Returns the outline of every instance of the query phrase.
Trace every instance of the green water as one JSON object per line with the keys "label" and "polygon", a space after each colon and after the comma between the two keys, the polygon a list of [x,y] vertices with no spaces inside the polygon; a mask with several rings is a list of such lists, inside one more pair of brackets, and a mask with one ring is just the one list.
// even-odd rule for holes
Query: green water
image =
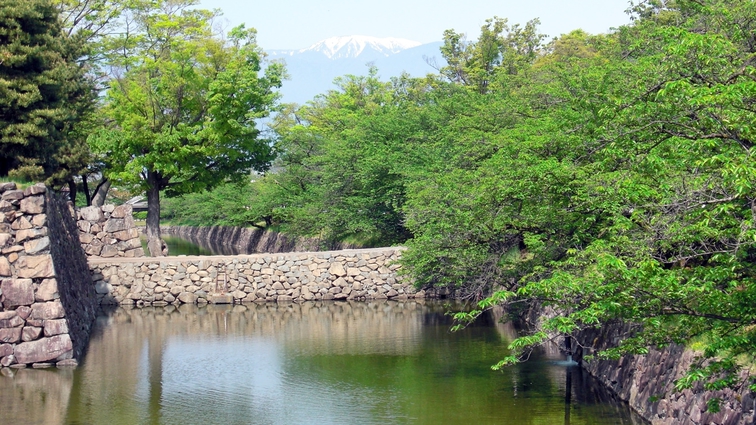
{"label": "green water", "polygon": [[623,405],[616,403],[577,368],[565,366],[557,352],[536,354],[528,363],[494,373],[489,366],[506,354],[506,343],[516,334],[512,326],[497,324],[491,318],[457,333],[449,333],[449,322],[440,303],[386,301],[378,303],[316,302],[300,304],[265,304],[261,305],[116,309],[98,318],[85,361],[75,370],[5,370],[0,378],[0,423],[49,424],[519,424],[641,424]]}

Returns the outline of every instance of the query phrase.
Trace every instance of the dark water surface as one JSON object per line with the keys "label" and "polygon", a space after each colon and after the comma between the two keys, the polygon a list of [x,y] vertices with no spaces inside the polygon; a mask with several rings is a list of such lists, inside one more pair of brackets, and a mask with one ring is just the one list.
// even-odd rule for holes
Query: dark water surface
{"label": "dark water surface", "polygon": [[499,324],[491,318],[453,334],[443,304],[435,302],[383,302],[322,302],[228,306],[194,306],[116,309],[99,317],[85,360],[76,370],[4,370],[0,380],[0,423],[47,424],[514,424],[639,424],[643,422],[606,394],[577,368],[565,366],[559,353],[541,353],[527,363],[495,373],[489,367],[506,354],[506,344],[516,334],[512,326]]}
{"label": "dark water surface", "polygon": [[[227,255],[250,254],[250,253],[231,252],[233,253],[222,252],[209,246],[204,245],[174,236],[168,235],[162,235],[162,238],[168,247],[169,256],[177,256],[182,255],[193,256],[200,255],[204,256],[221,255]],[[140,239],[145,253],[148,253],[146,236],[142,235]]]}

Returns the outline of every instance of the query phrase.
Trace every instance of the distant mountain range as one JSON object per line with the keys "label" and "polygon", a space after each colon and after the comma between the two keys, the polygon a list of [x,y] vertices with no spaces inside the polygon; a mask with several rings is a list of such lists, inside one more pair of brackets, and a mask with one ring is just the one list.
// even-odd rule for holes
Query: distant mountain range
{"label": "distant mountain range", "polygon": [[367,75],[370,62],[378,67],[380,79],[386,80],[394,76],[398,76],[405,72],[416,78],[436,71],[426,60],[444,63],[439,51],[442,42],[423,44],[410,40],[395,38],[381,38],[366,36],[344,36],[326,39],[300,50],[271,50],[266,52],[269,60],[284,60],[291,80],[284,81],[282,89],[283,102],[303,104],[317,95],[334,88],[333,80],[337,77],[349,74],[356,75]]}

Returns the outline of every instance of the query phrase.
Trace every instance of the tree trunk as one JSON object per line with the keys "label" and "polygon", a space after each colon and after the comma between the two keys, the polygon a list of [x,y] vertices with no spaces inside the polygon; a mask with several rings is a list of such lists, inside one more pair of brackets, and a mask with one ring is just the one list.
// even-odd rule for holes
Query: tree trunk
{"label": "tree trunk", "polygon": [[90,193],[88,183],[88,178],[86,174],[82,174],[80,177],[82,178],[82,192],[84,193],[86,200],[86,205],[91,207],[92,203],[91,195]]}
{"label": "tree trunk", "polygon": [[162,241],[160,233],[160,175],[156,172],[148,171],[148,184],[147,195],[148,209],[146,221],[146,226],[147,244],[150,256],[155,257],[163,256]]}
{"label": "tree trunk", "polygon": [[95,206],[100,207],[104,205],[108,191],[111,186],[111,181],[103,176],[103,180],[98,185],[95,190],[95,192],[92,198],[91,205]]}
{"label": "tree trunk", "polygon": [[71,180],[68,180],[67,185],[69,189],[69,200],[75,207],[76,203],[77,188],[76,184],[73,179],[69,179]]}

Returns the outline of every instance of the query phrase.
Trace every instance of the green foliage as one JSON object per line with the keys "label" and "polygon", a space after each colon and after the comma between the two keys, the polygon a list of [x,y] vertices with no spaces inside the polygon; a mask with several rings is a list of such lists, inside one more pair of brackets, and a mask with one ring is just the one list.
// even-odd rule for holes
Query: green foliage
{"label": "green foliage", "polygon": [[261,180],[264,210],[292,232],[340,238],[356,233],[381,235],[385,241],[407,243],[402,268],[422,286],[451,287],[461,296],[483,300],[474,312],[456,315],[461,327],[495,303],[513,307],[526,302],[554,307],[557,314],[534,333],[511,343],[512,354],[498,366],[526,358],[530,349],[556,335],[579,335],[579,331],[624,321],[633,332],[597,355],[613,359],[628,353],[646,354],[650,347],[695,341],[702,350],[701,362],[677,385],[681,388],[699,383],[710,391],[733,385],[741,367],[756,360],[756,164],[753,160],[756,113],[755,3],[730,0],[643,2],[633,6],[633,23],[601,37],[574,30],[543,46],[534,21],[523,27],[509,27],[504,19],[488,20],[478,41],[471,43],[452,30],[445,32],[442,52],[448,63],[439,76],[381,82],[374,73],[367,77],[345,77],[337,82],[337,89],[279,117],[276,126],[280,156],[279,170]]}
{"label": "green foliage", "polygon": [[151,254],[159,253],[159,216],[160,190],[170,196],[201,191],[227,181],[241,181],[252,169],[260,171],[267,168],[274,157],[270,141],[262,137],[255,120],[266,117],[274,109],[284,72],[281,64],[271,64],[263,70],[263,53],[256,43],[256,31],[242,26],[232,29],[226,37],[215,33],[211,25],[215,12],[195,8],[196,0],[162,1],[136,2],[123,12],[129,24],[125,32],[105,40],[105,58],[113,76],[105,101],[104,112],[112,121],[112,125],[95,133],[89,140],[94,154],[106,159],[105,176],[118,184],[136,191],[146,191],[148,200],[147,236]]}
{"label": "green foliage", "polygon": [[259,75],[262,53],[255,43],[255,31],[237,27],[230,33],[228,44],[213,34],[208,22],[212,17],[211,12],[188,8],[194,4],[188,1],[180,3],[159,3],[144,9],[132,10],[136,34],[126,34],[113,42],[111,65],[119,71],[108,93],[106,111],[116,123],[115,131],[93,141],[94,151],[108,155],[112,164],[105,173],[115,180],[145,190],[151,186],[144,169],[156,173],[156,184],[174,194],[191,192],[210,187],[229,177],[241,178],[251,168],[264,169],[273,157],[267,141],[258,138],[259,132],[253,120],[267,116],[278,95],[272,90],[280,85],[282,73],[281,66],[270,66],[263,75]]}
{"label": "green foliage", "polygon": [[161,217],[169,221],[174,225],[201,226],[236,226],[245,227],[257,225],[262,219],[254,214],[250,207],[254,202],[252,184],[247,182],[221,184],[211,190],[187,194],[178,197],[166,199],[161,206]]}
{"label": "green foliage", "polygon": [[[447,170],[419,183],[408,194],[408,223],[415,236],[404,259],[423,284],[469,287],[484,279],[517,295],[516,301],[529,300],[556,307],[559,315],[545,322],[540,330],[561,335],[622,320],[633,325],[633,334],[599,355],[612,359],[626,353],[646,353],[649,347],[697,340],[703,347],[702,365],[679,382],[680,389],[701,381],[709,391],[735,385],[740,365],[753,363],[756,344],[756,311],[752,304],[756,295],[756,206],[753,121],[756,117],[752,35],[756,8],[752,2],[709,1],[703,2],[676,2],[658,10],[646,10],[636,22],[603,40],[573,33],[553,42],[548,55],[538,60],[518,85],[516,77],[496,82],[510,91],[499,89],[484,94],[486,107],[477,110],[471,132],[482,131],[482,139],[496,144],[489,155],[477,155],[479,144],[464,147],[475,160],[470,166],[452,163]],[[512,343],[515,356],[546,340],[538,332]],[[505,116],[500,111],[517,111],[520,117],[509,127],[494,128],[488,123]],[[520,258],[505,257],[501,242],[506,237],[520,245]],[[479,268],[483,261],[496,265],[488,269]]]}
{"label": "green foliage", "polygon": [[0,1],[0,94],[0,175],[5,175],[13,169],[16,178],[40,179],[52,176],[61,171],[66,151],[74,149],[67,138],[67,134],[76,118],[76,110],[74,105],[91,98],[90,86],[84,78],[83,70],[75,62],[75,43],[62,33],[57,9],[49,0],[9,1]]}

